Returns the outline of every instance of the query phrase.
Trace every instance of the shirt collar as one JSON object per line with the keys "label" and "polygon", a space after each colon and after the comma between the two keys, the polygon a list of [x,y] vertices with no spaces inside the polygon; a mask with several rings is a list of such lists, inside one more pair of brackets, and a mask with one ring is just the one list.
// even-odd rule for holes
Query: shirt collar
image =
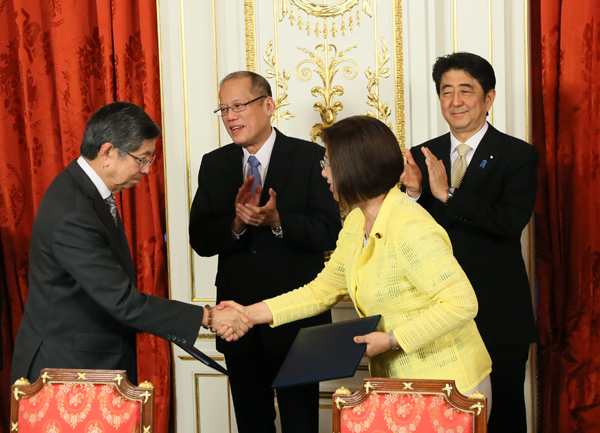
{"label": "shirt collar", "polygon": [[[464,143],[468,145],[473,149],[473,155],[475,151],[483,138],[489,127],[487,120],[479,131],[478,131]],[[454,153],[458,144],[462,144],[451,132],[451,150],[450,154]]]}
{"label": "shirt collar", "polygon": [[[264,170],[268,168],[276,137],[276,133],[275,128],[272,128],[271,134],[254,156],[257,158]],[[245,166],[247,163],[249,156],[251,155],[246,148],[243,148],[243,153],[244,157],[243,161]]]}
{"label": "shirt collar", "polygon": [[88,163],[82,155],[77,160],[77,162],[82,169],[94,184],[103,199],[108,198],[111,194],[111,192],[104,182],[92,167]]}

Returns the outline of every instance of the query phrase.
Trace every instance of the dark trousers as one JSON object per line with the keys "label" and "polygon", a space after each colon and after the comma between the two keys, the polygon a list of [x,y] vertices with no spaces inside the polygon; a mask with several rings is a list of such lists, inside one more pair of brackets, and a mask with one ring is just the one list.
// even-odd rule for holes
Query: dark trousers
{"label": "dark trousers", "polygon": [[[276,433],[274,421],[276,417],[274,392],[271,386],[276,375],[285,357],[270,354],[256,338],[250,350],[241,355],[225,355],[234,406],[237,425],[239,433]],[[318,433],[319,423],[319,384],[312,384],[303,386],[286,388],[277,390],[277,401],[283,433]]]}
{"label": "dark trousers", "polygon": [[524,392],[524,384],[526,369],[526,364],[529,353],[529,345],[511,346],[488,349],[492,362],[492,372],[490,376],[492,388],[492,407],[488,427],[488,433],[527,433],[526,410]]}

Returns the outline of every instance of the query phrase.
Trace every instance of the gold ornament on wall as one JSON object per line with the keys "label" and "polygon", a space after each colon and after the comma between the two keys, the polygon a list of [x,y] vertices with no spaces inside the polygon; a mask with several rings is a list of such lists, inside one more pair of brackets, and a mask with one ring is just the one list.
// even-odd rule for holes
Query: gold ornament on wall
{"label": "gold ornament on wall", "polygon": [[[313,33],[317,38],[322,34],[326,39],[330,33],[332,37],[336,37],[338,33],[338,26],[334,18],[339,17],[340,22],[339,27],[342,35],[346,35],[347,27],[352,33],[354,30],[354,24],[352,14],[353,10],[356,9],[356,24],[360,27],[361,23],[360,4],[360,0],[341,0],[333,4],[320,4],[307,0],[278,0],[278,19],[281,23],[289,13],[289,22],[292,27],[297,26],[299,30],[306,29],[307,36]],[[371,0],[362,0],[362,11],[370,17],[372,17]],[[314,17],[314,31],[310,21],[310,17]],[[305,22],[302,18],[302,14],[306,15]],[[346,26],[346,15],[347,17],[348,26]],[[293,11],[295,6],[296,12]]]}
{"label": "gold ornament on wall", "polygon": [[390,56],[387,44],[384,38],[381,38],[382,42],[382,52],[377,54],[377,64],[374,71],[370,66],[365,72],[366,77],[368,81],[367,87],[368,91],[367,99],[366,103],[376,109],[376,113],[370,110],[363,114],[382,120],[392,130],[392,123],[387,121],[388,117],[392,114],[391,108],[387,104],[382,102],[379,97],[379,82],[381,78],[390,78],[389,68],[384,65],[389,61]]}
{"label": "gold ornament on wall", "polygon": [[338,66],[343,63],[347,63],[341,70],[343,78],[350,80],[356,77],[358,71],[358,67],[355,61],[344,57],[345,54],[357,46],[356,45],[349,47],[338,54],[338,50],[335,45],[327,44],[320,44],[315,47],[314,52],[309,52],[306,48],[296,47],[300,50],[309,55],[310,58],[302,61],[296,66],[296,76],[300,81],[305,82],[311,79],[313,74],[310,68],[304,65],[311,63],[317,67],[315,70],[322,80],[323,86],[315,86],[310,90],[313,97],[323,97],[323,103],[318,102],[313,105],[314,110],[319,112],[321,117],[322,123],[317,123],[311,128],[310,135],[312,141],[315,142],[320,133],[323,128],[329,126],[335,122],[337,113],[343,109],[343,104],[339,101],[334,101],[334,97],[343,95],[344,91],[343,87],[338,85],[334,86],[333,81],[335,76],[339,71]]}
{"label": "gold ornament on wall", "polygon": [[275,105],[275,110],[271,117],[271,123],[276,118],[288,120],[296,116],[288,110],[281,112],[280,108],[291,104],[288,98],[288,82],[291,76],[291,73],[286,73],[285,69],[280,73],[277,68],[277,61],[275,56],[271,56],[273,49],[273,40],[269,41],[263,60],[269,67],[266,71],[266,79],[275,78],[276,82]]}

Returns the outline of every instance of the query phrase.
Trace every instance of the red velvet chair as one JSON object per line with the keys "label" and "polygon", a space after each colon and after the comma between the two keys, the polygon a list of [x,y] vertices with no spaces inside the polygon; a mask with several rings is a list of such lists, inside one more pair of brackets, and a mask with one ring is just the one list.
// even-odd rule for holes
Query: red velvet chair
{"label": "red velvet chair", "polygon": [[32,384],[26,379],[18,379],[12,387],[10,431],[24,433],[34,432],[41,433],[63,432],[76,433],[94,433],[98,432],[131,433],[154,433],[154,386],[149,382],[144,382],[136,388],[127,380],[125,370],[93,370],[43,369],[37,381]]}
{"label": "red velvet chair", "polygon": [[482,393],[476,392],[467,398],[457,390],[453,380],[417,380],[378,378],[365,378],[361,389],[352,395],[346,388],[339,388],[332,397],[333,415],[333,433],[382,433],[386,432],[401,433],[487,433],[487,400]]}

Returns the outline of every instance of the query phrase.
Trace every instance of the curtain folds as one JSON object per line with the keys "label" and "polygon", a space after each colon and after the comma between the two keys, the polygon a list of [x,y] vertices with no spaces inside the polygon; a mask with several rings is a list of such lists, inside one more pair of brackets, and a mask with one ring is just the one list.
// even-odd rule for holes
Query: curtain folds
{"label": "curtain folds", "polygon": [[597,0],[531,0],[532,12],[533,140],[541,155],[539,171],[540,188],[535,212],[539,293],[538,310],[541,354],[542,422],[544,432],[597,432],[600,428],[600,393],[597,387],[600,371],[600,296],[600,239],[600,5]]}
{"label": "curtain folds", "polygon": [[[2,332],[4,339],[4,369],[0,375],[0,425],[8,426],[9,382],[12,348],[27,297],[28,256],[31,227],[41,198],[54,177],[79,155],[80,142],[88,119],[97,108],[115,100],[130,101],[140,105],[157,123],[161,125],[158,37],[155,0],[96,0],[78,1],[2,0],[0,4],[0,245],[0,286],[2,290]],[[138,289],[144,293],[167,297],[164,203],[164,177],[162,159],[162,145],[159,139],[156,150],[158,161],[152,165],[151,173],[136,187],[123,192],[116,197],[138,274]],[[150,380],[156,388],[156,432],[168,431],[171,388],[171,357],[169,343],[147,334],[138,336],[138,367],[140,380]]]}

